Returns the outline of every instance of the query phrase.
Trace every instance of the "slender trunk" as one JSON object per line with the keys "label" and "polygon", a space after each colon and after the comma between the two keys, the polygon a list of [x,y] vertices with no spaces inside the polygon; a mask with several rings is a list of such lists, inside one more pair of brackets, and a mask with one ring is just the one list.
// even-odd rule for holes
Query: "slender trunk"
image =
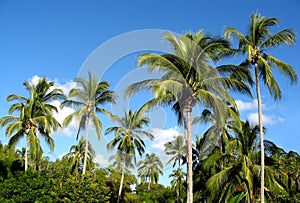
{"label": "slender trunk", "polygon": [[193,179],[192,160],[192,144],[191,125],[191,112],[192,110],[190,102],[188,102],[188,103],[185,110],[186,112],[185,130],[187,141],[187,186],[188,184],[187,191],[187,203],[193,203]]}
{"label": "slender trunk", "polygon": [[85,127],[86,132],[86,136],[85,140],[86,138],[85,151],[84,161],[83,168],[83,173],[81,174],[85,175],[86,171],[87,160],[88,152],[88,142],[89,144],[88,137],[88,129],[89,119],[89,115],[87,116],[86,125],[86,129]]}
{"label": "slender trunk", "polygon": [[28,138],[29,140],[28,135],[26,135],[26,139],[25,152],[25,158],[24,156],[25,160],[25,171],[27,171],[28,167],[28,141],[29,143]]}
{"label": "slender trunk", "polygon": [[[223,154],[223,141],[222,136],[222,132],[221,130],[219,137],[220,152],[221,157]],[[220,162],[220,166],[221,172],[223,170],[224,166],[223,167],[224,163],[223,165],[223,159],[221,159]]]}
{"label": "slender trunk", "polygon": [[38,146],[37,151],[35,157],[35,170],[38,171],[39,171],[39,155],[40,151]]}
{"label": "slender trunk", "polygon": [[177,196],[177,203],[180,203],[180,181],[178,178],[177,183],[177,192],[176,190]]}
{"label": "slender trunk", "polygon": [[[180,200],[180,185],[181,183],[179,178],[177,185],[177,203],[178,203],[182,202]],[[179,163],[178,168],[178,172],[181,168],[180,156],[178,160]]]}
{"label": "slender trunk", "polygon": [[151,188],[150,183],[151,185],[151,181],[149,179],[148,186],[148,190],[147,188],[148,192],[149,192]]}
{"label": "slender trunk", "polygon": [[120,202],[121,192],[122,194],[122,188],[124,179],[125,169],[126,163],[126,159],[127,157],[125,153],[125,155],[124,161],[123,165],[121,178],[120,183],[118,195],[117,202],[118,203]]}
{"label": "slender trunk", "polygon": [[256,89],[258,105],[258,115],[259,129],[260,139],[261,157],[261,195],[261,203],[264,203],[264,178],[265,174],[264,167],[265,169],[264,158],[264,141],[262,117],[262,107],[261,102],[260,87],[258,71],[258,65],[259,64],[255,63],[255,73],[256,85]]}

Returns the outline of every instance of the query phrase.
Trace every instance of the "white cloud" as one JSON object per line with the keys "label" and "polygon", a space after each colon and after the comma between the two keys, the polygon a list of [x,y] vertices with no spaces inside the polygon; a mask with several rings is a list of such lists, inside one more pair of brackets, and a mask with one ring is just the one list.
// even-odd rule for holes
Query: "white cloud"
{"label": "white cloud", "polygon": [[173,138],[180,134],[180,133],[177,127],[173,127],[175,128],[171,128],[164,130],[165,129],[154,128],[152,129],[152,133],[154,136],[155,137],[151,145],[152,148],[157,149],[163,151],[165,150],[164,144],[172,140],[173,140]]}
{"label": "white cloud", "polygon": [[[263,113],[262,117],[263,125],[267,125],[269,124],[271,125],[279,122],[280,123],[284,122],[284,118],[282,117],[277,116],[273,115],[264,115]],[[249,113],[247,117],[250,122],[256,124],[258,124],[258,113]]]}
{"label": "white cloud", "polygon": [[[53,116],[57,119],[60,124],[62,124],[65,118],[76,110],[70,107],[65,107],[62,109],[60,109],[60,104],[62,103],[58,100],[54,100],[49,103],[54,106],[58,109],[58,114],[57,112],[53,112]],[[55,134],[55,135],[59,135],[74,136],[76,132],[76,130],[78,126],[78,121],[74,118],[71,122],[68,127],[59,129]],[[68,81],[64,83],[61,83],[56,79],[52,80],[48,80],[50,81],[54,81],[54,85],[50,90],[54,88],[59,88],[63,90],[64,94],[68,94],[71,89],[76,87],[76,83],[73,81]],[[35,75],[33,77],[28,80],[35,86],[42,77]]]}
{"label": "white cloud", "polygon": [[40,78],[41,80],[42,77],[35,75],[30,79],[29,80],[33,85],[37,85],[37,84]]}
{"label": "white cloud", "polygon": [[[61,109],[60,110],[60,106],[61,102],[59,100],[55,100],[50,103],[58,108],[58,113],[55,112],[53,113],[54,117],[58,120],[60,124],[62,124],[65,118],[69,115],[75,111],[76,110],[70,107],[65,107]],[[73,119],[69,125],[69,126],[66,127],[61,129],[57,132],[54,134],[70,136],[75,136],[75,134],[79,124],[75,117]],[[66,83],[62,84],[61,82],[60,84],[56,78],[54,81],[54,87],[52,88],[59,88],[63,90],[64,94],[66,94],[67,95],[71,89],[76,87],[76,83],[73,81],[67,81]]]}
{"label": "white cloud", "polygon": [[67,81],[67,82],[63,84],[59,83],[57,79],[56,80],[55,78],[54,83],[55,81],[54,88],[59,88],[63,90],[64,94],[68,95],[69,92],[72,88],[76,88],[77,86],[76,82],[72,81]]}
{"label": "white cloud", "polygon": [[94,159],[95,162],[98,163],[99,163],[103,165],[108,166],[110,164],[108,160],[106,159],[105,158],[102,154],[97,154],[95,158]]}
{"label": "white cloud", "polygon": [[253,100],[250,102],[245,102],[241,100],[236,100],[236,103],[239,111],[242,111],[253,110],[257,109],[257,100],[255,100],[257,99]]}
{"label": "white cloud", "polygon": [[[257,99],[255,99],[249,102],[244,101],[240,100],[235,100],[236,103],[239,111],[241,112],[244,111],[248,111],[257,110],[258,106],[257,106],[258,104]],[[262,108],[266,110],[266,109],[270,109],[273,107],[269,106],[266,106],[263,102],[262,104]]]}
{"label": "white cloud", "polygon": [[[54,106],[58,109],[58,112],[53,112],[53,115],[57,121],[61,124],[62,124],[65,118],[69,115],[75,111],[75,110],[70,107],[65,107],[62,109],[60,109],[60,101],[56,100],[53,101],[49,103]],[[55,134],[60,135],[64,135],[71,136],[75,135],[76,128],[78,127],[78,121],[74,118],[71,122],[68,127],[64,128],[62,128],[55,133]]]}
{"label": "white cloud", "polygon": [[[46,78],[50,81],[54,81],[54,87],[53,85],[52,89],[55,88],[59,88],[63,90],[64,94],[66,94],[67,95],[72,88],[76,88],[77,86],[76,82],[75,82],[71,80],[64,83],[62,83],[58,82],[58,79],[55,79],[53,80]],[[38,81],[43,77],[37,76],[39,75],[34,75],[33,77],[28,80],[34,85],[37,85]]]}

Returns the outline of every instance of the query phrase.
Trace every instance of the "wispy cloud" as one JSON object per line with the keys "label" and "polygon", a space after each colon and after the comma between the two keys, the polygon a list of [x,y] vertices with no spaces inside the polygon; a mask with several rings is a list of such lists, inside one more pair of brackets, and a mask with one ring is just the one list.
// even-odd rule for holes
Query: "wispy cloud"
{"label": "wispy cloud", "polygon": [[247,102],[240,100],[236,100],[236,102],[238,109],[240,112],[243,111],[247,111],[256,110],[257,108],[257,99],[253,100],[251,102]]}
{"label": "wispy cloud", "polygon": [[172,140],[173,140],[173,138],[180,134],[180,133],[177,127],[173,127],[173,128],[166,129],[154,128],[152,129],[152,133],[154,136],[155,137],[151,145],[151,148],[157,149],[163,151],[165,150],[164,144]]}
{"label": "wispy cloud", "polygon": [[53,81],[55,82],[54,86],[55,88],[59,88],[63,90],[64,94],[66,94],[67,95],[72,88],[76,88],[77,86],[77,84],[73,81],[66,81],[65,83],[61,83],[56,79]]}
{"label": "wispy cloud", "polygon": [[94,159],[95,162],[98,163],[103,164],[101,165],[108,166],[110,164],[108,160],[101,154],[97,154],[95,158]]}
{"label": "wispy cloud", "polygon": [[[67,81],[63,83],[59,82],[58,79],[54,79],[54,80],[46,78],[50,81],[53,81],[54,83],[54,87],[52,88],[59,88],[63,90],[64,94],[66,94],[67,95],[72,88],[76,88],[77,85],[76,82],[75,82],[71,80]],[[37,85],[38,81],[43,77],[37,75],[35,75],[33,76],[28,80],[34,85]]]}
{"label": "wispy cloud", "polygon": [[[282,117],[274,115],[264,115],[263,113],[262,117],[263,125],[271,125],[277,123],[281,123],[285,121],[286,120]],[[249,113],[247,117],[250,122],[254,124],[258,124],[258,113]]]}
{"label": "wispy cloud", "polygon": [[[61,101],[55,100],[49,103],[54,106],[58,109],[58,112],[53,112],[53,115],[61,125],[66,117],[75,111],[75,110],[70,107],[65,107],[61,109],[60,108]],[[55,135],[61,135],[70,136],[74,136],[76,132],[76,128],[78,127],[78,121],[74,118],[71,122],[68,127],[62,128],[55,132]]]}
{"label": "wispy cloud", "polygon": [[42,77],[35,75],[33,77],[28,80],[34,85],[37,85],[40,78],[42,78]]}

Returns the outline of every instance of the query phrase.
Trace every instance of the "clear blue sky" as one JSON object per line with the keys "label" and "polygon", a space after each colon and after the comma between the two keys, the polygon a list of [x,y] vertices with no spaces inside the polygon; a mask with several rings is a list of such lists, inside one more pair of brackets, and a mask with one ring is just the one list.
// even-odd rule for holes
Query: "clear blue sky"
{"label": "clear blue sky", "polygon": [[[291,28],[299,34],[300,30],[299,18],[300,1],[291,0],[287,3],[280,1],[265,1],[261,0],[247,1],[236,0],[232,1],[181,1],[177,0],[161,1],[157,0],[149,1],[62,1],[55,0],[49,1],[11,1],[1,0],[0,5],[0,65],[1,69],[0,82],[0,117],[6,115],[10,105],[4,101],[10,93],[26,94],[22,85],[23,82],[37,76],[45,76],[51,80],[55,80],[65,88],[70,81],[77,76],[84,62],[93,51],[102,44],[119,35],[129,32],[144,29],[153,29],[168,30],[179,34],[188,31],[197,32],[200,28],[211,34],[221,35],[225,26],[232,26],[245,31],[250,15],[257,10],[264,16],[277,17],[281,20],[279,29]],[[266,91],[263,91],[264,114],[268,131],[266,138],[275,142],[278,146],[283,147],[286,151],[293,150],[300,152],[300,139],[299,135],[300,117],[300,85],[292,86],[278,74],[278,80],[283,92],[283,99],[279,102],[274,102]],[[123,81],[131,81],[130,76],[138,80],[135,71],[136,54],[133,53],[116,61],[103,78],[111,81],[113,89],[120,91]],[[164,129],[161,134],[166,135],[167,139],[181,130],[176,127],[176,123],[172,113],[168,110],[158,109],[152,118],[164,118],[163,122],[159,119],[154,121],[150,128],[155,128],[154,132]],[[272,53],[293,66],[299,74],[300,61],[299,60],[300,47],[299,42],[294,47],[282,47]],[[56,133],[54,137],[56,144],[54,156],[59,157],[68,151],[70,146],[76,143],[71,130],[67,136],[63,132]],[[243,118],[255,119],[255,104],[250,98],[242,97],[236,97],[242,109],[241,114]],[[106,142],[93,140],[98,154],[104,153],[103,148]],[[159,150],[162,143],[156,141],[149,146],[149,150]],[[3,143],[7,143],[3,130],[0,130],[0,139]],[[103,118],[104,129],[112,124],[107,120]],[[105,53],[98,60],[106,59]],[[137,104],[133,102],[131,107],[135,109]],[[125,49],[121,45],[120,50]],[[141,99],[137,95],[136,100]],[[103,139],[109,140],[109,136]],[[168,141],[161,138],[160,141]]]}

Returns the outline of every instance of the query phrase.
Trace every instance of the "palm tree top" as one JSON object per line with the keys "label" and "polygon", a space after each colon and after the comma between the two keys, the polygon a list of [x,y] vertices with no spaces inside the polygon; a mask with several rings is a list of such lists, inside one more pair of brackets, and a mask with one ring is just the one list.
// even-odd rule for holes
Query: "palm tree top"
{"label": "palm tree top", "polygon": [[107,144],[107,149],[112,151],[115,147],[122,152],[126,153],[131,156],[133,156],[134,161],[136,161],[136,150],[141,157],[145,150],[145,143],[141,135],[143,135],[152,140],[154,137],[151,133],[143,129],[143,128],[148,126],[151,120],[143,115],[145,114],[141,111],[135,111],[129,110],[128,112],[124,110],[124,116],[122,117],[114,116],[114,121],[118,125],[107,128],[105,132],[106,135],[114,132],[114,139]]}
{"label": "palm tree top", "polygon": [[245,66],[253,65],[257,65],[259,69],[259,75],[268,88],[271,95],[275,100],[279,100],[281,97],[281,91],[277,83],[272,74],[272,70],[275,66],[284,76],[286,76],[292,84],[296,83],[298,78],[296,71],[294,70],[292,66],[273,56],[267,53],[268,50],[284,45],[294,45],[296,42],[296,35],[294,31],[290,29],[285,29],[273,34],[270,30],[273,26],[277,26],[279,23],[279,19],[262,16],[256,11],[250,18],[250,22],[245,35],[237,29],[230,27],[226,27],[224,34],[225,38],[229,38],[231,36],[238,41],[238,53],[245,54],[247,55],[247,60],[242,64]]}
{"label": "palm tree top", "polygon": [[88,79],[86,80],[82,78],[76,78],[73,80],[77,83],[77,87],[71,89],[69,93],[69,99],[64,100],[61,104],[61,108],[65,107],[69,107],[76,108],[76,111],[66,117],[63,123],[63,126],[68,126],[75,116],[79,121],[79,126],[76,138],[78,139],[81,130],[86,128],[85,124],[86,120],[91,119],[94,126],[99,140],[102,135],[102,124],[98,117],[97,117],[96,113],[102,113],[110,117],[114,117],[111,113],[105,109],[100,106],[111,103],[114,104],[117,96],[114,91],[109,90],[110,83],[106,81],[100,81],[99,78],[95,77],[92,73],[88,72]]}

